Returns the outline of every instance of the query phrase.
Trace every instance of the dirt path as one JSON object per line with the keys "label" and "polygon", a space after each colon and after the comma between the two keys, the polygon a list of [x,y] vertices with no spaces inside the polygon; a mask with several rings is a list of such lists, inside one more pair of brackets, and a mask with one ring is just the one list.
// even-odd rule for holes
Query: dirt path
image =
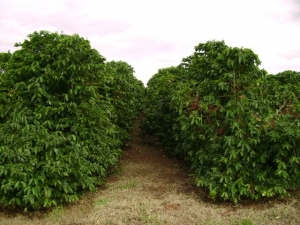
{"label": "dirt path", "polygon": [[130,146],[124,149],[123,156],[114,174],[109,177],[107,183],[98,189],[97,193],[88,193],[78,202],[69,206],[59,207],[50,212],[44,214],[40,213],[21,215],[22,214],[8,215],[0,212],[0,225],[9,225],[66,224],[70,225],[107,224],[126,224],[130,225],[147,224],[200,224],[221,225],[229,224],[233,225],[240,224],[244,225],[259,224],[300,224],[300,203],[299,198],[294,198],[282,201],[276,200],[265,202],[235,206],[231,204],[218,204],[209,201],[205,201],[205,193],[200,191],[200,189],[195,187],[192,179],[189,175],[189,171],[177,160],[166,157],[160,148],[140,138],[138,125],[142,117],[135,121],[134,128],[132,132],[132,140]]}

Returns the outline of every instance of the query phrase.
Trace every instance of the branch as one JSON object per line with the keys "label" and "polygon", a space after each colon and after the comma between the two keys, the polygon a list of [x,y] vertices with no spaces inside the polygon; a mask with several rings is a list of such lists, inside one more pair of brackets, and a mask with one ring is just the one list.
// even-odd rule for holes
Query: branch
{"label": "branch", "polygon": [[277,113],[278,115],[282,109],[286,106],[286,99],[283,104],[279,109]]}

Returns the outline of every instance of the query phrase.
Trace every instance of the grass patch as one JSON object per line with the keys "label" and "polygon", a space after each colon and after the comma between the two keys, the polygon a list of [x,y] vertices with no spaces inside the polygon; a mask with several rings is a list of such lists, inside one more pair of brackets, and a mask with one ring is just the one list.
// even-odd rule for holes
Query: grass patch
{"label": "grass patch", "polygon": [[150,212],[148,212],[145,205],[143,204],[141,204],[140,211],[141,212],[140,219],[143,223],[151,225],[162,225],[163,223],[163,222],[159,220],[156,216],[151,215]]}
{"label": "grass patch", "polygon": [[245,218],[247,219],[239,219],[235,221],[229,223],[217,222],[208,223],[207,225],[254,225],[254,224],[251,219]]}
{"label": "grass patch", "polygon": [[107,198],[100,198],[98,199],[93,203],[97,206],[106,206],[110,201],[111,203],[111,200]]}
{"label": "grass patch", "polygon": [[126,182],[123,184],[118,185],[117,188],[120,189],[129,189],[134,188],[138,186],[138,182],[136,181],[131,180],[131,181]]}
{"label": "grass patch", "polygon": [[48,214],[50,220],[52,224],[59,224],[63,215],[65,211],[63,207],[64,206],[57,206],[59,207],[55,207],[49,214],[49,216]]}
{"label": "grass patch", "polygon": [[241,220],[240,220],[231,224],[232,225],[253,225],[253,222],[249,219],[243,219]]}

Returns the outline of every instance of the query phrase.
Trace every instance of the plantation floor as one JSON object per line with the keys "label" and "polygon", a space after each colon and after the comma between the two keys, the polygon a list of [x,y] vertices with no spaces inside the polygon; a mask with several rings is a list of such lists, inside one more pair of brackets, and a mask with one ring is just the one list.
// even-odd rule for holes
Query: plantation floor
{"label": "plantation floor", "polygon": [[106,184],[98,188],[96,193],[87,193],[79,202],[66,206],[61,206],[45,212],[28,213],[6,212],[0,212],[0,225],[67,225],[126,224],[130,225],[147,224],[179,224],[197,224],[222,225],[229,224],[233,225],[270,224],[300,224],[300,200],[299,193],[294,193],[294,197],[283,199],[276,199],[260,201],[255,203],[250,201],[244,202],[237,206],[230,203],[216,202],[209,200],[205,191],[200,189],[195,186],[187,168],[176,159],[171,159],[165,156],[160,147],[147,140],[141,140],[138,125],[142,117],[135,121],[130,147],[124,149],[123,156],[114,173],[108,177]]}

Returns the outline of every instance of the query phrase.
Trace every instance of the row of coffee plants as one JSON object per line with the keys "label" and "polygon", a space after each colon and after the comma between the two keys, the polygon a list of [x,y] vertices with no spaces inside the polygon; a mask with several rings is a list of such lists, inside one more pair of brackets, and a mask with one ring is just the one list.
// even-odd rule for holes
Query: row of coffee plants
{"label": "row of coffee plants", "polygon": [[300,108],[300,88],[300,72],[286,71],[276,75],[271,75],[259,68],[260,61],[257,55],[250,49],[245,48],[229,47],[222,41],[210,41],[197,45],[192,55],[183,59],[180,65],[159,70],[148,82],[146,112],[147,118],[141,126],[146,133],[156,135],[169,153],[185,159],[192,169],[197,186],[208,188],[211,199],[222,199],[237,202],[245,198],[256,199],[278,195],[284,196],[289,190],[300,188],[300,124],[299,118]]}
{"label": "row of coffee plants", "polygon": [[0,53],[0,185],[0,205],[7,207],[16,207],[37,209],[50,207],[65,202],[72,202],[78,199],[84,190],[94,190],[99,184],[103,183],[108,172],[117,162],[121,154],[121,147],[128,138],[128,132],[132,124],[133,119],[139,111],[144,88],[143,83],[134,77],[132,67],[124,62],[106,62],[104,57],[91,47],[89,41],[82,38],[78,35],[67,35],[43,31],[30,34],[24,42],[14,45],[21,48],[13,53]]}

